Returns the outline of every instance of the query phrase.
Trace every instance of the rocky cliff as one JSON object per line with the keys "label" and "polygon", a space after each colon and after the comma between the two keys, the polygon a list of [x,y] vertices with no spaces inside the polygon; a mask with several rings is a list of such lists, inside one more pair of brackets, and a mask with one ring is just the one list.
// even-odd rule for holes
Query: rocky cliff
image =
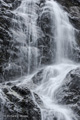
{"label": "rocky cliff", "polygon": [[[20,6],[22,1],[20,0],[0,0],[0,82],[1,92],[0,96],[7,96],[4,98],[5,97],[0,98],[0,114],[1,118],[0,120],[12,120],[16,119],[11,117],[8,116],[6,119],[6,115],[16,115],[18,117],[17,120],[41,120],[41,112],[39,107],[43,104],[41,100],[37,94],[35,93],[31,94],[33,93],[27,88],[21,88],[14,83],[10,82],[5,83],[5,81],[9,81],[14,80],[24,75],[28,74],[28,50],[29,50],[28,46],[29,44],[31,48],[32,46],[31,56],[32,60],[30,68],[31,68],[31,73],[33,72],[34,68],[35,61],[34,60],[34,56],[33,52],[34,48],[38,49],[39,53],[37,57],[38,62],[41,66],[50,64],[56,60],[52,60],[55,56],[55,46],[54,35],[52,31],[54,30],[52,26],[53,22],[52,17],[50,13],[51,12],[49,8],[45,7],[45,0],[43,0],[36,2],[36,8],[37,22],[36,26],[38,30],[37,44],[36,48],[36,43],[32,41],[32,38],[31,33],[28,37],[27,35],[29,31],[26,30],[26,26],[28,26],[28,25],[27,21],[25,26],[23,18],[20,16],[16,16],[18,15],[13,12]],[[65,80],[66,82],[60,87],[60,91],[57,95],[58,103],[63,104],[65,104],[69,106],[75,111],[78,116],[77,119],[79,120],[80,118],[80,100],[79,102],[80,96],[80,85],[79,87],[80,81],[80,68],[77,69],[72,71],[66,76]],[[58,2],[63,6],[63,9],[69,13],[69,17],[71,24],[75,27],[76,39],[79,48],[80,44],[80,0],[55,0]],[[38,84],[41,80],[41,74],[43,73],[43,69],[37,73],[33,78],[33,83]],[[23,37],[21,41],[20,42],[20,29],[22,29],[24,34],[26,35],[25,41],[23,41]],[[74,50],[78,58],[78,63],[80,59],[80,50],[79,49],[75,50]],[[21,24],[22,28],[19,28],[18,20],[21,20]],[[16,32],[14,33],[13,31],[17,31],[19,33],[17,36]],[[30,37],[30,43],[27,42]],[[53,120],[57,120],[57,118],[53,117],[55,119]],[[36,99],[36,102],[34,102],[34,99]],[[3,100],[4,102],[6,104],[3,104]],[[5,114],[3,115],[1,117],[1,114]],[[25,118],[22,117],[25,115]],[[54,23],[54,27],[55,29],[55,25]],[[15,36],[14,38],[14,34],[16,34]],[[53,50],[53,46],[54,44],[54,48]]]}
{"label": "rocky cliff", "polygon": [[[16,28],[19,32],[19,25],[20,24],[16,23],[16,19],[19,19],[18,16],[15,15],[13,11],[19,7],[21,3],[21,1],[19,0],[11,0],[13,1],[7,0],[1,0],[0,3],[0,75],[2,80],[0,80],[1,81],[7,79],[7,80],[12,79],[13,79],[27,73],[27,63],[28,61],[26,57],[27,55],[27,50],[28,52],[27,48],[26,50],[27,40],[25,44],[24,42],[24,48],[23,46],[23,42],[18,40],[15,40],[17,39],[13,37],[14,35],[13,31],[11,30],[16,30]],[[52,29],[53,29],[52,26],[53,23],[50,12],[48,11],[50,11],[47,7],[45,10],[45,0],[41,1],[36,3],[37,9],[36,13],[38,17],[37,22],[37,26],[39,30],[39,34],[41,34],[41,36],[38,36],[37,41],[39,52],[39,56],[42,56],[40,60],[38,57],[38,62],[39,60],[40,64],[47,64],[51,63],[51,57],[53,58],[55,55],[55,49],[52,48],[51,44],[54,44],[54,48],[55,48],[54,37],[53,33],[51,33]],[[61,0],[59,1],[57,0],[63,7],[69,14],[70,20],[71,22],[74,26],[76,30],[76,34],[78,45],[80,44],[80,38],[79,40],[80,32],[80,1],[78,0],[70,0],[72,1],[65,0]],[[25,25],[22,23],[24,27],[25,30]],[[28,32],[27,30],[26,35]],[[78,49],[77,52],[79,52]],[[28,40],[28,35],[27,38]],[[24,51],[25,48],[25,53]],[[17,35],[16,37],[18,37]],[[33,46],[35,46],[34,44]],[[25,65],[26,63],[26,67]],[[55,25],[54,26],[55,28]],[[51,49],[53,50],[50,50]]]}

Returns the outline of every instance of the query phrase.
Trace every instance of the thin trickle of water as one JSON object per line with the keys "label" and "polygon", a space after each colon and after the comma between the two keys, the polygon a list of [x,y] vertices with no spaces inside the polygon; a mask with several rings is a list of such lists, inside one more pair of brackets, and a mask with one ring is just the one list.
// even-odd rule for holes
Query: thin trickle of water
{"label": "thin trickle of water", "polygon": [[[15,10],[13,12],[15,15],[13,20],[15,20],[16,21],[18,25],[18,29],[12,29],[11,30],[13,34],[14,39],[18,42],[22,44],[25,50],[25,45],[27,49],[26,54],[27,59],[28,63],[27,66],[28,64],[28,74],[30,73],[32,68],[31,67],[33,64],[34,70],[38,67],[38,54],[39,52],[37,46],[37,41],[38,37],[37,30],[37,20],[38,16],[36,12],[37,7],[36,6],[35,1],[36,3],[36,0],[32,1],[34,0],[23,0],[20,6]],[[13,28],[15,27],[15,23],[13,26]],[[36,44],[35,45],[35,46],[32,45]],[[18,17],[15,17],[16,16]]]}
{"label": "thin trickle of water", "polygon": [[[33,83],[31,82],[34,75],[34,74],[31,76],[29,76],[20,83],[17,85],[26,86],[24,87],[28,86],[34,92],[38,94],[42,101],[44,106],[43,105],[43,109],[41,106],[42,117],[42,120],[51,120],[55,119],[53,117],[54,115],[57,120],[73,120],[73,118],[76,120],[73,113],[72,112],[67,106],[63,106],[58,104],[56,98],[56,94],[55,94],[58,89],[64,82],[64,80],[66,76],[71,70],[76,68],[77,66],[73,64],[75,63],[69,60],[70,55],[72,58],[73,54],[73,47],[75,47],[76,46],[74,30],[73,26],[70,24],[69,20],[68,15],[61,7],[58,3],[52,0],[46,0],[45,7],[45,8],[49,6],[50,9],[51,7],[51,11],[53,22],[53,27],[55,24],[55,28],[53,32],[54,32],[54,40],[56,44],[56,63],[58,63],[51,66],[48,66],[44,68],[42,73],[41,76],[42,79],[40,85],[33,85]],[[34,2],[31,0],[29,1],[23,0],[21,6],[15,11],[14,12],[23,18],[26,28],[26,29],[28,32],[25,31],[26,34],[24,35],[28,36],[28,43],[29,47],[28,52],[28,73],[30,73],[31,59],[32,59],[31,54],[32,53],[30,45],[32,39],[32,42],[37,44],[37,35],[36,18],[37,20],[36,11],[35,2]],[[37,66],[37,57],[34,57],[35,61],[35,66]],[[18,25],[20,26],[20,30],[23,31],[21,23]],[[36,50],[34,52],[37,56],[37,50]],[[18,22],[21,22],[19,19]],[[28,21],[28,25],[27,27],[27,23]],[[24,34],[24,32],[21,33]],[[34,100],[35,102],[35,99]]]}
{"label": "thin trickle of water", "polygon": [[[43,67],[42,69],[42,73],[40,75],[40,84],[36,85],[38,84],[33,83],[33,78],[39,71],[38,69],[36,73],[35,72],[31,75],[29,75],[23,79],[18,83],[18,81],[16,82],[17,86],[20,86],[29,87],[30,90],[31,88],[32,93],[34,92],[38,94],[43,104],[43,106],[41,106],[39,105],[41,110],[42,116],[42,120],[77,120],[71,109],[67,106],[58,104],[58,100],[56,100],[56,91],[58,91],[58,88],[62,86],[65,81],[64,80],[67,74],[72,70],[77,68],[78,67],[70,58],[69,60],[70,56],[72,59],[73,55],[73,47],[76,47],[75,36],[75,31],[73,27],[69,21],[68,15],[61,7],[58,3],[52,0],[46,0],[45,4],[45,8],[49,6],[50,9],[51,7],[51,11],[50,11],[52,15],[54,31],[52,31],[54,35],[54,40],[56,44],[56,58],[55,56],[56,61],[55,64]],[[38,61],[37,57],[38,55],[37,42],[37,38],[38,38],[36,22],[37,17],[38,17],[36,13],[36,3],[35,5],[36,0],[23,0],[21,4],[13,13],[19,17],[15,19],[18,24],[19,28],[15,33],[15,29],[11,29],[13,33],[15,39],[20,42],[23,43],[23,47],[24,49],[24,44],[26,44],[28,63],[28,74],[30,73],[32,65],[32,62],[34,62],[34,66],[36,69],[38,65]],[[36,45],[35,47],[31,46],[31,43],[36,43]],[[35,99],[34,97],[34,100],[36,103]],[[55,28],[54,26],[55,24]]]}

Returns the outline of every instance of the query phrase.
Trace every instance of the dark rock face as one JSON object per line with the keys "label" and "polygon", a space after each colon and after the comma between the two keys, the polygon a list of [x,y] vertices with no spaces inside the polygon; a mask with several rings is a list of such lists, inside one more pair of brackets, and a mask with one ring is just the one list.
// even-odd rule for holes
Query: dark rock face
{"label": "dark rock face", "polygon": [[34,84],[40,84],[42,81],[43,77],[42,73],[43,75],[43,70],[42,68],[39,72],[32,77],[32,80]]}
{"label": "dark rock face", "polygon": [[80,4],[80,0],[55,0],[64,6],[66,6],[68,8],[75,5],[75,6],[79,6]]}
{"label": "dark rock face", "polygon": [[[26,30],[23,18],[14,14],[13,11],[14,10],[20,6],[21,2],[20,0],[1,0],[0,3],[0,82],[2,82],[2,78],[6,80],[16,79],[14,78],[18,77],[22,76],[22,75],[27,73],[28,59],[27,60],[28,56],[28,54],[27,39],[26,42],[23,46],[23,44],[24,43],[20,42],[24,40],[16,41],[16,38],[14,38],[14,35],[12,31],[11,30],[11,29],[15,31],[19,31],[20,27],[18,23],[16,22],[19,18],[20,19],[23,21],[21,25],[25,33]],[[27,34],[26,32],[25,34]],[[27,38],[28,40],[28,37]]]}
{"label": "dark rock face", "polygon": [[45,12],[43,12],[43,13],[40,17],[39,22],[41,23],[39,23],[41,27],[42,31],[43,29],[44,34],[49,35],[50,35],[52,31],[51,30],[51,24],[52,26],[51,22],[52,24],[51,20],[51,16],[50,12],[45,10]]}
{"label": "dark rock face", "polygon": [[75,32],[76,40],[78,48],[78,50],[75,50],[74,53],[76,52],[78,62],[79,60],[80,62],[80,56],[79,58],[80,54],[80,3],[77,7],[76,4],[74,7],[74,5],[69,7],[70,19],[71,24],[72,23],[75,28]]}
{"label": "dark rock face", "polygon": [[75,27],[76,28],[80,30],[80,7],[78,6],[74,6],[70,7],[70,9],[71,19]]}
{"label": "dark rock face", "polygon": [[0,106],[0,114],[3,113],[2,117],[1,115],[2,119],[3,120],[16,120],[14,119],[21,120],[27,120],[25,119],[30,120],[41,120],[41,114],[40,110],[37,105],[37,103],[35,103],[33,99],[32,94],[28,88],[21,88],[13,85],[11,88],[9,84],[9,86],[7,85],[6,87],[2,88],[3,93],[5,96],[5,102],[4,104],[2,100],[1,99]]}
{"label": "dark rock face", "polygon": [[16,0],[4,0],[4,2],[8,3],[12,3]]}
{"label": "dark rock face", "polygon": [[[5,79],[7,76],[7,74],[4,73],[6,72],[6,70],[9,71],[5,68],[8,68],[9,67],[10,59],[13,53],[15,56],[15,51],[13,51],[12,47],[13,43],[13,39],[12,32],[11,33],[10,28],[12,23],[12,19],[14,15],[11,11],[11,9],[13,9],[12,3],[13,5],[15,1],[15,6],[15,7],[19,7],[18,6],[16,2],[19,2],[15,0],[16,1],[3,0],[5,1],[0,1],[0,72],[1,76],[3,76],[4,78],[4,74],[6,75],[6,76]],[[10,69],[12,70],[11,67]],[[18,74],[20,74],[19,72]],[[1,79],[0,81],[1,83]],[[10,3],[12,4],[9,4]],[[9,75],[9,72],[8,73]]]}
{"label": "dark rock face", "polygon": [[41,2],[40,7],[38,20],[38,24],[42,31],[44,36],[38,39],[38,48],[40,49],[41,55],[42,57],[40,61],[42,65],[43,64],[46,63],[44,64],[49,64],[53,62],[54,61],[55,51],[55,47],[54,36],[53,32],[54,34],[53,29],[53,24],[54,26],[53,22],[51,10],[51,9],[48,5],[45,9],[45,3],[46,5],[45,1],[43,2]]}
{"label": "dark rock face", "polygon": [[38,39],[38,47],[40,50],[40,54],[42,57],[40,59],[40,64],[50,64],[52,62],[52,58],[54,58],[53,54],[54,56],[54,53],[53,48],[52,50],[50,49],[54,47],[51,45],[54,45],[50,43],[53,43],[53,38],[51,38],[51,37],[46,35],[46,36]]}
{"label": "dark rock face", "polygon": [[[3,7],[1,6],[0,11],[0,64],[1,68],[0,66],[0,71],[2,71],[2,68],[3,64],[8,62],[10,55],[7,51],[10,49],[11,39],[12,36],[11,35],[10,30],[9,32],[10,21],[9,17],[7,13],[9,13],[10,15],[11,16],[12,16],[8,10],[5,8],[7,6]],[[0,5],[4,5],[1,3]]]}
{"label": "dark rock face", "polygon": [[[15,30],[19,30],[20,29],[18,23],[14,21],[20,19],[22,20],[21,25],[25,33],[26,29],[23,18],[14,14],[12,11],[19,7],[21,3],[21,0],[0,0],[0,82],[2,82],[6,80],[10,80],[20,76],[27,72],[28,60],[27,62],[28,48],[27,49],[28,40],[27,42],[28,36],[26,39],[26,43],[24,43],[24,47],[20,41],[18,41],[14,40],[12,31],[10,31],[11,28]],[[36,100],[36,102],[35,103],[31,92],[28,88],[21,88],[9,82],[6,86],[4,85],[1,92],[2,92],[4,96],[6,96],[4,99],[5,100],[5,104],[3,104],[3,99],[1,99],[0,97],[0,112],[1,120],[15,120],[17,117],[17,120],[41,120],[41,113],[40,109],[37,105],[37,103],[41,105],[43,104],[38,95],[34,93],[34,96]],[[37,41],[38,48],[40,52],[40,56],[39,63],[42,65],[47,64],[51,64],[54,60],[53,61],[55,54],[55,49],[54,36],[52,32],[52,27],[53,23],[50,12],[51,12],[49,8],[45,9],[44,9],[45,3],[45,0],[42,0],[38,3],[36,3],[38,10],[36,11],[38,15],[37,24],[37,26],[41,32]],[[72,71],[66,76],[66,81],[60,89],[58,94],[57,92],[57,99],[59,99],[58,103],[62,104],[66,104],[65,103],[71,107],[79,117],[80,119],[80,100],[79,102],[80,96],[80,69],[77,69]],[[80,0],[55,0],[64,6],[62,7],[70,13],[70,20],[71,22],[78,31],[76,31],[77,42],[79,46],[80,44]],[[42,74],[43,70],[41,70],[32,78],[33,82],[34,83],[38,85],[41,82],[42,78]],[[7,118],[6,115],[10,115]],[[57,120],[57,118],[54,118],[54,120]],[[4,115],[1,116],[2,112]],[[80,56],[80,52],[79,50],[79,54]],[[44,10],[44,12],[43,13],[43,8]],[[34,56],[33,54],[32,59]]]}
{"label": "dark rock face", "polygon": [[64,105],[66,104],[71,107],[74,112],[78,115],[78,119],[80,119],[80,68],[76,68],[78,69],[73,70],[66,76],[65,83],[64,82],[61,88],[60,88],[58,93],[57,94],[57,99],[60,101],[57,101],[61,104],[65,104]]}

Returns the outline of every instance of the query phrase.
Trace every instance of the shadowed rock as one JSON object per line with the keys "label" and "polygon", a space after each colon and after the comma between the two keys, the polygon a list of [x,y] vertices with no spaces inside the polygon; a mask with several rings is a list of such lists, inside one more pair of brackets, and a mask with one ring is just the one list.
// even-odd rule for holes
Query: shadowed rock
{"label": "shadowed rock", "polygon": [[70,106],[78,116],[79,117],[78,120],[80,117],[80,68],[75,69],[77,70],[73,70],[66,76],[65,81],[62,86],[62,87],[59,88],[58,93],[56,92],[57,93],[57,97],[56,97],[58,101],[60,104],[64,104],[65,105],[66,104]]}
{"label": "shadowed rock", "polygon": [[3,93],[5,96],[5,103],[1,102],[3,101],[1,99],[0,106],[0,114],[2,111],[2,120],[16,120],[14,119],[21,120],[27,120],[25,119],[30,120],[41,120],[41,113],[39,108],[36,103],[37,102],[34,102],[33,98],[29,89],[27,87],[26,89],[15,86],[11,87],[7,86],[2,89]]}

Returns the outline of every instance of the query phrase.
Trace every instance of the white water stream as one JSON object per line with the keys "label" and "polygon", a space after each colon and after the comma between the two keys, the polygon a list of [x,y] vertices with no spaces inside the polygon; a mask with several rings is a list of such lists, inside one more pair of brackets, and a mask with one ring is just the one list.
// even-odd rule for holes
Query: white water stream
{"label": "white water stream", "polygon": [[[72,70],[77,68],[77,66],[69,57],[73,58],[73,47],[76,47],[75,36],[75,30],[69,21],[68,15],[62,8],[58,3],[52,0],[46,0],[45,8],[46,7],[51,9],[51,14],[52,14],[55,26],[54,34],[54,38],[56,45],[56,63],[52,65],[44,67],[43,68],[42,76],[41,77],[42,79],[40,84],[38,85],[34,85],[36,84],[32,83],[32,79],[35,74],[35,73],[26,77],[18,84],[17,82],[17,86],[22,86],[26,87],[27,86],[33,92],[37,93],[43,102],[43,106],[40,106],[40,108],[42,112],[42,120],[54,120],[54,119],[53,115],[57,117],[56,118],[55,120],[76,120],[75,116],[68,106],[64,105],[59,105],[56,99],[56,94],[55,94],[59,87],[65,82],[64,79],[68,73]],[[37,32],[36,21],[37,17],[35,11],[36,9],[35,2],[34,0],[23,0],[21,6],[15,11],[15,14],[19,15],[22,17],[23,17],[26,27],[28,21],[29,25],[26,29],[30,32],[29,33],[28,35],[32,34],[32,40],[34,43],[37,39]],[[31,57],[30,56],[32,47],[30,50],[29,48],[28,59],[28,72],[30,72]],[[37,67],[37,59],[36,57],[38,53],[36,48],[35,53],[35,64]],[[28,4],[32,1],[32,6],[31,6]],[[23,38],[25,38],[25,34],[23,32]],[[29,12],[31,16],[29,18]],[[30,38],[29,40],[29,45],[30,43]],[[30,19],[30,24],[29,22]],[[22,31],[21,34],[22,36]],[[26,35],[27,37],[27,34]]]}
{"label": "white water stream", "polygon": [[[71,60],[68,58],[71,57],[72,59],[73,55],[73,47],[76,47],[75,36],[75,30],[69,21],[68,15],[61,7],[58,3],[52,0],[46,0],[46,2],[45,7],[50,8],[52,12],[51,13],[53,17],[53,21],[55,25],[54,35],[54,39],[56,43],[56,63],[52,65],[48,66],[44,68],[43,67],[42,79],[42,83],[41,81],[40,85],[33,85],[33,83],[29,81],[32,81],[32,76],[33,78],[34,74],[30,76],[28,76],[19,84],[17,85],[24,86],[28,86],[32,91],[37,93],[43,102],[43,107],[41,107],[42,115],[42,120],[53,120],[53,115],[57,117],[55,118],[58,120],[71,120],[76,119],[73,113],[70,109],[69,107],[60,105],[57,102],[56,98],[56,94],[55,94],[59,87],[65,82],[64,80],[67,74],[73,69],[77,68],[77,65]],[[25,8],[25,0],[23,0],[23,5],[21,9],[24,8]],[[33,26],[31,26],[31,29],[34,29],[34,30],[34,32],[36,28],[33,28]],[[25,10],[26,12],[26,9]]]}
{"label": "white water stream", "polygon": [[[28,65],[24,65],[28,68],[27,72],[28,70],[28,75],[31,71],[32,66],[33,64],[34,70],[37,68],[38,64],[38,58],[37,60],[38,54],[37,44],[38,34],[38,28],[36,24],[38,23],[36,22],[38,17],[37,12],[36,14],[37,5],[35,4],[36,0],[22,0],[22,2],[20,6],[15,10],[12,12],[18,17],[16,18],[15,16],[13,20],[17,20],[16,21],[19,27],[19,29],[16,29],[16,30],[12,28],[11,30],[13,34],[14,39],[20,43],[24,45],[22,46],[24,47],[20,48],[22,52],[22,55],[25,50],[26,54],[26,59],[28,59]],[[30,44],[35,44],[35,46],[34,46]],[[26,49],[25,47],[26,45]],[[14,25],[13,26],[14,28]]]}

